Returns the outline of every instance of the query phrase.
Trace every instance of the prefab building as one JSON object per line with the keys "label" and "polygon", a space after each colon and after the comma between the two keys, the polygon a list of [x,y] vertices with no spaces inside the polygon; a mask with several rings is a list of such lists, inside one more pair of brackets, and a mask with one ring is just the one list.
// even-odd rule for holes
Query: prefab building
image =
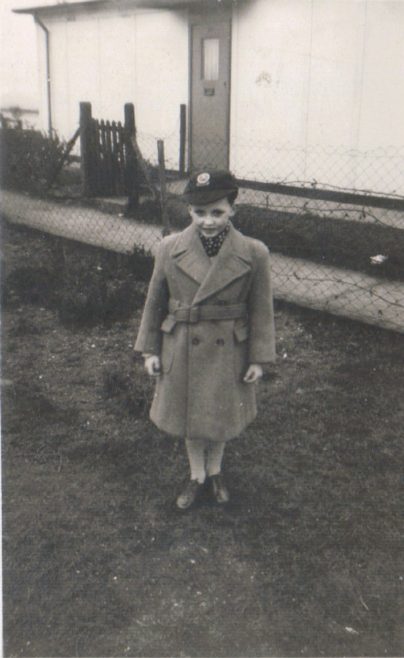
{"label": "prefab building", "polygon": [[37,23],[40,58],[41,113],[43,129],[49,126],[68,139],[77,129],[80,101],[91,101],[95,117],[121,120],[124,102],[134,102],[139,141],[147,157],[154,158],[156,137],[165,139],[167,158],[172,168],[178,167],[179,106],[187,106],[187,156],[189,169],[230,167],[239,178],[352,189],[364,189],[383,194],[404,194],[404,125],[402,114],[404,95],[403,63],[404,59],[404,3],[399,0],[87,0],[32,7],[20,11],[32,13]]}

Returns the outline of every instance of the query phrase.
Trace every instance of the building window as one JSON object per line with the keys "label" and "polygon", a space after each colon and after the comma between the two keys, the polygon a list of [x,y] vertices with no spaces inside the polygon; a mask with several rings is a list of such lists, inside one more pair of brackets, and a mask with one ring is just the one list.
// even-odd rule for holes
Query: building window
{"label": "building window", "polygon": [[214,81],[219,79],[219,38],[205,38],[203,41],[203,55],[202,59],[203,63],[202,78],[208,81]]}

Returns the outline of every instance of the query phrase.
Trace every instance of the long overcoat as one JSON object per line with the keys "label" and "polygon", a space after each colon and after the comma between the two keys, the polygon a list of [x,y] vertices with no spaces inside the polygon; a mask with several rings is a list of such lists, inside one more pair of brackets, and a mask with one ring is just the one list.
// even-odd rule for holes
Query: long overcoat
{"label": "long overcoat", "polygon": [[[273,304],[270,276],[269,251],[262,242],[242,235],[232,226],[217,256],[212,260],[206,255],[195,225],[191,225],[182,232],[165,238],[160,243],[134,350],[144,353],[159,355],[161,359],[161,375],[157,378],[150,416],[157,427],[171,435],[193,439],[228,440],[238,435],[256,417],[256,386],[242,382],[249,363],[267,363],[275,360]],[[236,304],[246,312],[235,318],[226,318],[226,311]],[[221,312],[226,319],[202,319],[197,315],[213,309],[214,316]],[[178,309],[187,314],[188,321],[179,320]]]}

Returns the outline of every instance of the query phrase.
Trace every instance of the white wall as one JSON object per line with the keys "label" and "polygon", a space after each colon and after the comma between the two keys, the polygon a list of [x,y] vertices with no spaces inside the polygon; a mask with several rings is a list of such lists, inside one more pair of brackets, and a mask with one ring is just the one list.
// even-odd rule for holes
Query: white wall
{"label": "white wall", "polygon": [[274,171],[279,178],[296,177],[303,167],[299,149],[288,158],[272,149],[269,163],[267,153],[268,144],[296,147],[303,146],[305,139],[305,126],[302,120],[302,109],[307,105],[307,74],[310,40],[310,8],[307,0],[299,0],[293,3],[282,0],[275,0],[268,2],[258,0],[240,7],[234,16],[232,46],[231,117],[231,168],[238,174],[255,178],[273,177]]}
{"label": "white wall", "polygon": [[231,166],[237,174],[265,179],[294,182],[315,180],[324,185],[367,188],[383,192],[404,191],[404,184],[399,173],[404,164],[404,123],[401,118],[404,96],[402,68],[404,59],[404,40],[401,33],[404,22],[404,3],[398,0],[253,0],[248,4],[240,5],[234,16],[233,41],[231,140]]}
{"label": "white wall", "polygon": [[[404,194],[404,123],[403,119],[404,95],[404,4],[401,0],[391,1],[367,1],[366,34],[364,46],[362,97],[358,136],[358,149],[367,150],[369,154],[363,161],[362,169],[357,171],[357,184],[361,187],[368,185],[369,179],[372,187],[377,187],[379,180],[391,180],[392,191]],[[388,152],[388,159],[383,155]]]}
{"label": "white wall", "polygon": [[[404,124],[402,120],[404,43],[401,32],[404,21],[404,3],[400,0],[250,0],[235,6],[233,23],[231,101],[231,168],[241,177],[292,182],[316,181],[321,185],[348,188],[364,188],[385,193],[404,193]],[[51,33],[51,60],[52,96],[54,127],[67,139],[77,128],[80,100],[91,101],[95,117],[122,120],[124,102],[134,102],[140,143],[146,157],[156,160],[156,138],[165,138],[168,166],[178,165],[179,105],[188,102],[188,23],[186,11],[126,9],[120,12],[116,5],[108,12],[75,10],[74,20],[49,15],[43,18]],[[44,69],[42,65],[42,109],[46,110]],[[43,63],[43,35],[39,33],[41,58]]]}
{"label": "white wall", "polygon": [[38,91],[37,86],[38,64],[36,56],[36,30],[31,15],[18,15],[12,11],[24,6],[26,0],[1,0],[0,5],[0,89],[1,107],[19,106],[20,108],[34,110],[38,110]]}
{"label": "white wall", "polygon": [[73,21],[70,13],[64,17],[51,15],[42,19],[50,31],[50,38],[53,124],[58,133],[65,138],[71,137],[78,126],[80,101],[92,102],[93,117],[123,121],[123,107],[126,102],[134,102],[140,144],[146,157],[156,158],[156,137],[164,138],[168,163],[178,167],[179,107],[181,103],[187,103],[188,91],[188,22],[183,13],[170,11],[127,11],[119,13],[115,12],[96,13],[76,11]]}
{"label": "white wall", "polygon": [[180,104],[188,104],[188,68],[189,56],[188,33],[188,18],[186,13],[170,11],[138,14],[136,18],[136,102],[139,131],[139,141],[144,153],[156,156],[156,137],[164,138],[167,166],[178,168],[180,118]]}

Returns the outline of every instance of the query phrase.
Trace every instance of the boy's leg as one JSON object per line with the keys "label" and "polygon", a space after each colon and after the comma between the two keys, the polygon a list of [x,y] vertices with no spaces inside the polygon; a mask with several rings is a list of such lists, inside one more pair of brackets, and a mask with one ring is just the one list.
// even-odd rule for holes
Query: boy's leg
{"label": "boy's leg", "polygon": [[206,442],[203,440],[191,440],[187,438],[185,441],[189,462],[191,474],[191,479],[187,484],[177,499],[177,507],[183,510],[187,509],[191,507],[202,487],[206,477],[205,464],[205,456]]}
{"label": "boy's leg", "polygon": [[201,485],[205,480],[206,476],[205,463],[206,440],[191,440],[187,438],[185,442],[191,473],[191,480],[197,480]]}
{"label": "boy's leg", "polygon": [[222,461],[225,448],[225,442],[217,441],[209,441],[208,448],[206,469],[207,475],[211,477],[220,473],[221,469]]}
{"label": "boy's leg", "polygon": [[207,465],[207,472],[212,484],[213,495],[218,503],[227,503],[230,498],[228,490],[223,480],[221,473],[221,468],[223,456],[225,448],[225,442],[210,441],[208,446]]}

